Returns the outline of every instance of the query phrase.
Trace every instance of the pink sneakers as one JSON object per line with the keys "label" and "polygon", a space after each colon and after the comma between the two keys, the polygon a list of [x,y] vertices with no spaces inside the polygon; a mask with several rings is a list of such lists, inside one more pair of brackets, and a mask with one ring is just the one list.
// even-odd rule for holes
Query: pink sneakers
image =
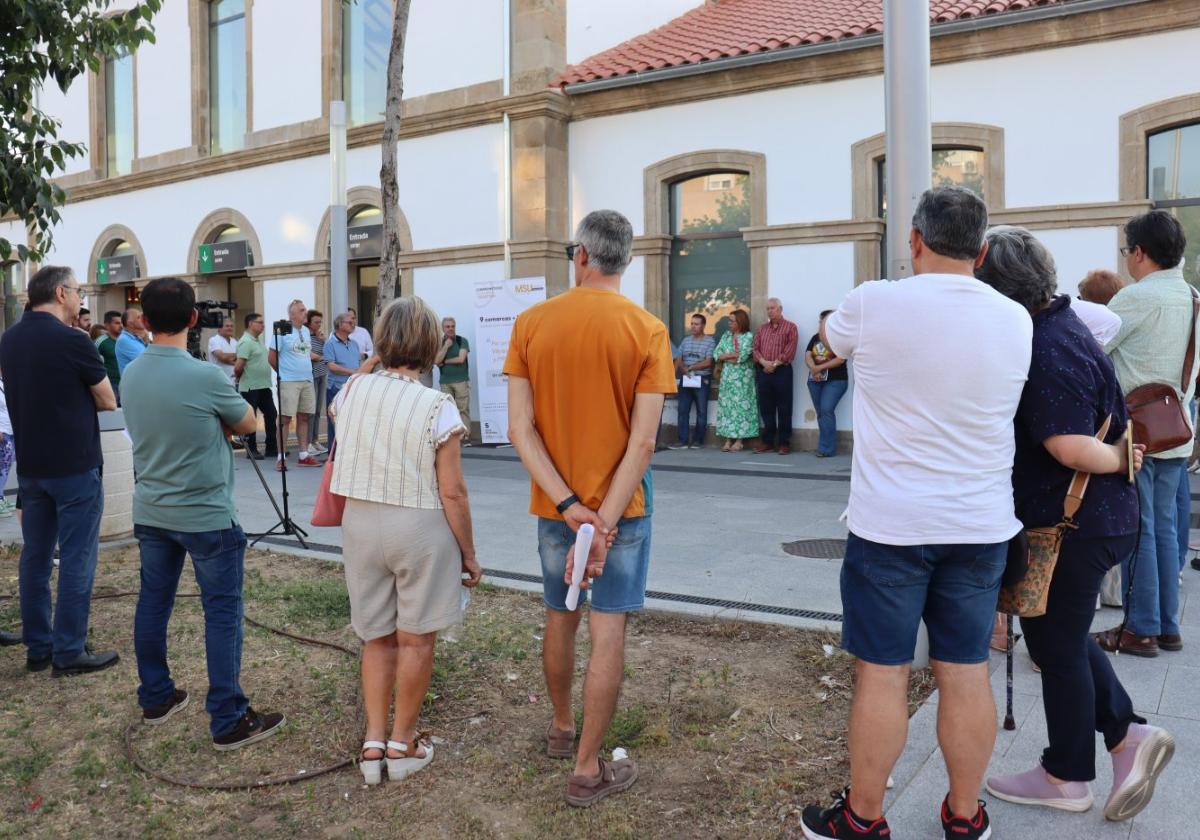
{"label": "pink sneakers", "polygon": [[1157,778],[1173,757],[1175,746],[1172,736],[1165,730],[1158,727],[1134,723],[1129,726],[1124,747],[1121,752],[1112,754],[1114,783],[1104,811],[1105,818],[1112,821],[1122,821],[1132,818],[1145,808],[1152,798]]}
{"label": "pink sneakers", "polygon": [[1073,812],[1084,812],[1091,808],[1094,800],[1089,785],[1084,782],[1069,782],[1058,786],[1050,782],[1044,769],[1040,765],[1023,773],[989,778],[986,783],[986,790],[999,799],[1018,804],[1043,806]]}

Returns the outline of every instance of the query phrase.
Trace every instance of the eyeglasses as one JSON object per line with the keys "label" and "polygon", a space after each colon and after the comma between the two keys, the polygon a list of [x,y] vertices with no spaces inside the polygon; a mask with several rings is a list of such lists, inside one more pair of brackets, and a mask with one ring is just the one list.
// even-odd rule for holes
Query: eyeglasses
{"label": "eyeglasses", "polygon": [[83,294],[82,287],[78,285],[73,286],[65,285],[61,287],[68,291],[73,291],[78,295],[82,297]]}
{"label": "eyeglasses", "polygon": [[1118,249],[1121,256],[1127,257],[1133,253],[1137,246],[1127,246],[1125,247],[1121,247]]}
{"label": "eyeglasses", "polygon": [[573,261],[575,254],[576,250],[582,247],[579,243],[573,243],[565,246],[565,250],[568,260]]}

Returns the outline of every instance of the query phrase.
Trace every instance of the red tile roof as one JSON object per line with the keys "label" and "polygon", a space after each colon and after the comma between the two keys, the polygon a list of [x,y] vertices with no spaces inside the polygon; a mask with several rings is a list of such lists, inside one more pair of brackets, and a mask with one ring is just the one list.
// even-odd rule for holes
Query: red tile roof
{"label": "red tile roof", "polygon": [[[552,83],[552,87],[602,79],[794,46],[841,40],[882,31],[882,0],[711,0],[656,29],[571,66]],[[929,0],[931,22],[939,23],[1041,6],[1058,5],[1072,0]]]}

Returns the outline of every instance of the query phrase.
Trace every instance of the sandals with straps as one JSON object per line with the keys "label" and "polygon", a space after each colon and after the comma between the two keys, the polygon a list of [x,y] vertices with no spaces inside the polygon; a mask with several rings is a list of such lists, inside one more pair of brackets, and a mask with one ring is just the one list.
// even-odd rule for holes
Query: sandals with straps
{"label": "sandals with straps", "polygon": [[370,785],[377,785],[381,782],[384,757],[376,759],[366,759],[364,753],[368,750],[375,749],[379,750],[386,755],[387,746],[384,741],[372,740],[365,740],[363,744],[358,763],[359,768],[363,775],[365,784]]}
{"label": "sandals with straps", "polygon": [[[416,737],[411,743],[391,740],[386,743],[387,750],[403,753],[401,757],[397,758],[386,756],[386,761],[389,781],[401,781],[414,773],[419,771],[428,765],[433,759],[433,746],[429,739],[429,732],[418,733]],[[416,756],[417,751],[423,749],[425,756]]]}

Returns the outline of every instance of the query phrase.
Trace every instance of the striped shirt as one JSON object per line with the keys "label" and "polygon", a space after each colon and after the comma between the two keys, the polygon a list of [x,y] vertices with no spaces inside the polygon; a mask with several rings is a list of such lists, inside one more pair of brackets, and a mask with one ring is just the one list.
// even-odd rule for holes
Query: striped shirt
{"label": "striped shirt", "polygon": [[[685,367],[712,358],[715,348],[715,339],[709,335],[704,335],[698,339],[689,334],[680,343],[677,354]],[[698,371],[704,378],[711,377],[713,372],[711,364],[708,368]]]}
{"label": "striped shirt", "polygon": [[784,364],[791,364],[795,358],[798,345],[798,329],[795,323],[782,318],[777,322],[769,321],[761,326],[754,334],[753,347],[753,357],[755,362],[760,365],[770,361],[777,361]]}
{"label": "striped shirt", "polygon": [[322,361],[313,361],[312,366],[314,380],[327,375],[328,371],[327,365],[324,360],[324,350],[325,338],[314,334],[311,338],[311,349],[314,354],[321,357]]}

